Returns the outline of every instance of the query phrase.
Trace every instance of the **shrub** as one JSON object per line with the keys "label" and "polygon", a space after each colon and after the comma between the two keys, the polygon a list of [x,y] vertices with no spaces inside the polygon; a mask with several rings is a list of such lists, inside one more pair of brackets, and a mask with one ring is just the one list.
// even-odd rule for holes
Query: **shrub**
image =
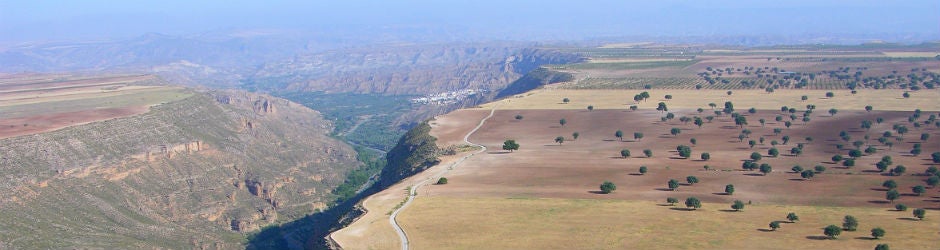
{"label": "shrub", "polygon": [[902,204],[901,205],[900,203],[895,205],[895,209],[898,211],[907,211],[908,207],[906,205]]}
{"label": "shrub", "polygon": [[835,239],[836,237],[837,236],[841,234],[842,230],[843,229],[835,225],[830,225],[824,228],[824,234],[830,238],[831,239]]}
{"label": "shrub", "polygon": [[678,200],[677,198],[669,197],[668,197],[666,201],[671,205],[673,205],[674,206],[677,202],[678,204]]}
{"label": "shrub", "polygon": [[686,207],[689,208],[696,209],[701,208],[701,201],[695,197],[688,197],[685,202]]}
{"label": "shrub", "polygon": [[843,229],[847,231],[854,231],[857,229],[858,223],[857,219],[853,216],[849,215],[844,216],[843,225]]}
{"label": "shrub", "polygon": [[606,181],[600,185],[600,187],[601,193],[606,194],[608,194],[616,190],[616,185],[613,183],[609,181]]}
{"label": "shrub", "polygon": [[885,231],[885,230],[879,227],[878,227],[871,229],[871,234],[873,238],[877,239],[884,236],[886,232]]}

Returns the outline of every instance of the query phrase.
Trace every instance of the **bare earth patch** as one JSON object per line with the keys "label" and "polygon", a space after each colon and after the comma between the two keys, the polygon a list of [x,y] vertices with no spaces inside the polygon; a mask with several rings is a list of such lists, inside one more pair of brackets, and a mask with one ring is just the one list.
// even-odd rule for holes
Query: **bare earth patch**
{"label": "bare earth patch", "polygon": [[[911,98],[902,98],[904,91],[895,89],[881,90],[861,90],[856,94],[851,94],[849,90],[778,90],[772,93],[767,93],[763,90],[736,90],[729,96],[725,90],[663,89],[639,90],[581,90],[559,89],[550,86],[545,89],[540,89],[483,105],[479,109],[487,110],[495,105],[500,109],[580,109],[585,110],[588,105],[593,105],[595,109],[625,109],[632,105],[636,105],[642,109],[656,109],[658,102],[665,102],[670,109],[695,109],[700,108],[709,109],[708,103],[714,103],[720,107],[727,101],[731,101],[739,109],[743,111],[751,107],[767,110],[777,110],[783,105],[803,110],[807,104],[816,105],[818,111],[824,112],[831,108],[842,110],[864,110],[865,106],[872,105],[875,110],[896,111],[912,111],[917,108],[926,111],[940,111],[940,91],[926,90],[911,92]],[[651,97],[648,101],[633,102],[633,96],[645,91],[649,92]],[[832,92],[836,95],[832,98],[824,97],[827,92]],[[565,98],[569,98],[570,102],[566,104],[561,101]],[[808,101],[800,101],[803,95],[808,97]],[[664,99],[665,95],[671,95],[673,99]]]}
{"label": "bare earth patch", "polygon": [[[908,155],[913,143],[921,143],[926,153],[940,150],[940,140],[919,141],[920,132],[940,138],[940,131],[934,126],[915,128],[906,122],[912,112],[888,111],[841,111],[833,117],[820,106],[807,124],[797,121],[789,128],[774,119],[777,115],[790,115],[776,110],[758,110],[756,114],[747,114],[748,106],[734,103],[750,124],[740,128],[725,114],[700,127],[674,119],[665,123],[658,119],[665,114],[647,109],[633,111],[622,109],[499,110],[470,140],[487,146],[490,150],[469,159],[448,175],[449,184],[429,186],[420,191],[414,207],[404,210],[399,219],[416,249],[510,249],[555,248],[644,249],[658,246],[668,248],[743,249],[788,249],[797,244],[814,248],[869,248],[880,242],[903,248],[925,248],[936,234],[934,220],[921,222],[898,219],[911,217],[910,212],[895,212],[885,198],[880,183],[891,178],[898,182],[902,198],[896,201],[912,207],[937,208],[940,195],[932,188],[923,196],[913,196],[910,186],[923,185],[923,178],[909,173],[923,173],[930,164],[929,157]],[[847,131],[855,141],[871,135],[869,142],[879,152],[857,158],[856,166],[849,168],[831,163],[829,158],[835,154],[845,155],[852,145],[838,138],[841,130]],[[846,232],[839,240],[821,241],[823,226],[840,223],[843,215],[858,216],[863,223],[858,232]],[[682,200],[692,195],[706,203],[704,211],[680,211],[657,205],[672,197]],[[891,130],[892,124],[906,124],[912,131],[890,148],[875,141],[884,130]],[[908,175],[887,177],[876,171],[874,164],[886,155],[893,156],[894,164],[908,166]],[[764,176],[756,171],[741,171],[741,164],[754,151],[764,156],[760,163],[772,164],[774,171]],[[771,221],[783,219],[790,210],[804,217],[798,224],[784,224],[780,232],[763,232]],[[794,164],[809,169],[816,165],[826,166],[826,171],[807,181],[789,170]],[[863,239],[875,225],[895,234],[879,241]],[[673,192],[665,186],[669,178],[685,183],[685,176],[696,176],[701,183],[681,186]],[[670,109],[677,117],[714,115],[708,106],[703,114],[690,109]],[[511,154],[498,149],[505,139],[515,139],[522,147]],[[610,180],[619,187],[613,194],[597,194],[598,184]],[[692,146],[692,157],[684,160],[674,149],[679,144]],[[745,212],[729,212],[733,199],[749,203]],[[859,128],[860,121],[884,118],[869,131]],[[781,156],[771,158],[766,153],[776,139]],[[804,143],[803,153],[798,157],[788,152],[799,143]],[[753,131],[750,137],[741,142],[737,136],[743,128]],[[447,124],[462,124],[449,119],[472,116],[458,115],[439,118]],[[765,137],[765,143],[750,148],[746,141]],[[732,195],[724,194],[725,184],[735,184],[736,192]],[[632,156],[625,159],[619,155],[620,149],[630,149]],[[703,162],[699,157],[702,152],[710,152],[711,159]],[[637,171],[640,166],[647,166],[650,172],[640,176]],[[652,149],[653,157],[643,157],[643,149]],[[560,145],[552,140],[559,135],[567,140]],[[623,140],[614,136],[616,129],[624,132]],[[634,131],[645,135],[640,141],[633,138]],[[574,106],[556,101],[547,106]],[[683,131],[678,135],[669,134],[671,127]],[[518,105],[516,98],[500,107]],[[788,144],[781,144],[784,135],[792,137]],[[761,117],[768,121],[763,127],[757,121]],[[576,141],[570,136],[578,131],[580,136]],[[839,150],[834,145],[845,144],[845,149]],[[782,133],[774,135],[773,128],[781,129]],[[517,114],[524,117],[521,121],[514,118]],[[559,119],[567,119],[563,127]]]}

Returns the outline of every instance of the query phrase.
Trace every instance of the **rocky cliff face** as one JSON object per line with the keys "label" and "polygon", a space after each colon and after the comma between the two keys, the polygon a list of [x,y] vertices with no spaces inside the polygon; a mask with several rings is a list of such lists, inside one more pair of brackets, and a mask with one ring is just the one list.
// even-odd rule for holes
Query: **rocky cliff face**
{"label": "rocky cliff face", "polygon": [[527,72],[544,64],[568,63],[580,60],[578,56],[550,50],[535,49],[531,48],[532,44],[510,44],[461,44],[406,46],[391,46],[299,55],[290,60],[267,64],[246,81],[246,87],[272,91],[312,91],[399,94],[413,95],[418,94],[429,94],[466,89],[474,89],[495,91],[501,89]]}
{"label": "rocky cliff face", "polygon": [[237,91],[198,93],[187,99],[154,107],[150,112],[141,115],[92,123],[47,133],[9,138],[0,140],[0,190],[0,225],[0,246],[27,248],[89,247],[94,248],[236,248],[244,241],[245,234],[276,222],[292,220],[323,208],[331,201],[330,191],[343,181],[347,172],[357,165],[354,152],[349,146],[326,136],[332,126],[314,111],[279,98]]}
{"label": "rocky cliff face", "polygon": [[407,132],[399,141],[396,146],[389,151],[387,155],[387,164],[380,174],[379,179],[379,187],[384,189],[398,182],[403,179],[411,176],[439,163],[438,154],[439,149],[436,144],[436,138],[429,134],[431,128],[426,122],[418,125]]}

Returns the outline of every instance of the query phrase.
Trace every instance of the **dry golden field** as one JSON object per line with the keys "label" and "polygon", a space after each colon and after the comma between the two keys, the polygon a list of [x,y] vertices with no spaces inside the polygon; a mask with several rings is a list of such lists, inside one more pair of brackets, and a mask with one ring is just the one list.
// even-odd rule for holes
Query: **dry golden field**
{"label": "dry golden field", "polygon": [[[681,202],[675,206],[666,206],[665,202],[609,200],[603,199],[472,198],[426,197],[417,200],[401,217],[414,249],[871,249],[878,244],[889,244],[892,249],[934,249],[940,234],[940,212],[929,210],[924,221],[914,221],[910,211],[902,212],[879,208],[769,205],[746,206],[741,212],[734,212],[725,203],[705,203],[702,208],[695,211],[684,211],[683,196],[677,196]],[[854,215],[859,221],[858,231],[844,232],[835,240],[825,239],[822,228],[832,224],[841,226],[844,215]],[[769,231],[768,224],[773,221],[784,221],[790,211],[801,217],[797,223],[781,223],[781,228],[776,231]],[[870,239],[870,229],[880,227],[886,230],[886,236],[879,240]]]}

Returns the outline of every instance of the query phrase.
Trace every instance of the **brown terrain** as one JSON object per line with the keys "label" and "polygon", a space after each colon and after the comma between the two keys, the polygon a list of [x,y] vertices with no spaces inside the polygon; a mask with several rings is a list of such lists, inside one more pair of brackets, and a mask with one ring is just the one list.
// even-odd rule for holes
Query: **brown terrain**
{"label": "brown terrain", "polygon": [[[7,191],[0,194],[0,248],[27,249],[61,248],[190,249],[270,248],[261,238],[248,243],[247,237],[265,227],[299,219],[327,207],[336,197],[330,192],[343,182],[347,173],[357,166],[356,153],[350,146],[327,135],[333,126],[317,112],[283,99],[241,91],[205,91],[151,84],[163,82],[151,76],[84,78],[80,76],[38,76],[0,80],[6,92],[0,93],[0,158],[1,188]],[[286,232],[275,240],[301,248],[309,236],[294,232]]]}
{"label": "brown terrain", "polygon": [[[175,91],[179,97],[189,96],[179,88],[160,86],[148,86],[140,84],[152,84],[160,81],[156,77],[149,75],[82,78],[63,75],[49,75],[26,76],[16,75],[0,78],[0,112],[0,139],[16,136],[47,132],[71,126],[97,121],[140,114],[148,111],[150,106],[169,101],[158,97]],[[116,100],[104,100],[110,97],[122,97]]]}
{"label": "brown terrain", "polygon": [[[742,142],[737,139],[740,130],[726,114],[699,128],[691,123],[657,121],[662,114],[658,111],[592,110],[499,110],[470,140],[487,146],[490,150],[467,161],[448,176],[452,184],[431,187],[430,194],[463,197],[539,197],[644,200],[658,201],[674,192],[666,190],[666,181],[671,178],[685,183],[685,176],[696,175],[702,183],[679,187],[682,195],[694,195],[708,202],[730,202],[735,199],[782,204],[884,207],[884,191],[880,187],[881,182],[890,178],[876,171],[875,164],[885,155],[892,155],[896,165],[906,165],[909,173],[923,173],[930,163],[924,154],[916,158],[908,153],[914,143],[922,143],[925,153],[940,150],[940,140],[921,142],[916,137],[923,133],[940,136],[936,127],[924,128],[910,133],[905,141],[890,148],[880,145],[874,145],[881,152],[858,158],[855,167],[847,168],[831,162],[830,157],[836,154],[846,155],[851,145],[840,140],[837,134],[844,129],[854,138],[861,140],[867,132],[857,127],[860,121],[884,117],[886,122],[872,127],[870,143],[878,144],[875,139],[892,124],[905,122],[911,112],[842,112],[833,117],[817,113],[807,125],[798,122],[778,136],[773,135],[772,128],[784,128],[782,122],[772,122],[779,111],[762,110],[748,117],[753,134]],[[775,171],[766,177],[755,171],[743,171],[740,164],[753,152],[759,152],[765,157],[759,163],[770,163]],[[816,165],[824,166],[829,170],[811,180],[804,180],[789,170],[796,164],[808,169]],[[593,192],[602,180],[610,180],[630,187],[624,191],[602,196]],[[896,178],[904,193],[910,193],[909,187],[922,184],[922,177],[908,175]],[[674,149],[678,145],[688,145],[691,138],[698,139],[690,159],[681,159]],[[780,141],[785,134],[793,138],[786,145],[778,145],[781,155],[775,158],[766,155],[772,140]],[[903,203],[916,207],[936,206],[935,200],[909,197],[902,198]],[[519,151],[510,153],[498,149],[506,139],[515,139],[522,147]],[[805,143],[804,153],[799,156],[790,155],[789,150],[798,143]],[[725,185],[733,182],[738,190],[733,196],[721,195]],[[766,142],[751,149],[746,141],[765,136]],[[639,166],[648,166],[650,172],[643,176],[636,174]],[[632,156],[625,159],[620,156],[620,149],[630,149]],[[682,128],[682,133],[675,137],[668,132],[673,127]],[[613,135],[615,130],[623,130],[625,139],[621,141]],[[677,116],[692,116],[696,111],[676,111]],[[711,153],[711,159],[705,162],[699,158],[702,152]],[[638,141],[633,139],[633,132],[643,132],[645,137]],[[552,140],[562,135],[568,139],[560,145]],[[770,121],[763,128],[756,121],[759,117]],[[652,149],[653,158],[643,156],[643,149]],[[844,151],[834,148],[837,143],[847,144]],[[557,123],[563,117],[569,122],[563,127]],[[576,141],[571,138],[573,131],[581,135]],[[516,114],[524,115],[524,120],[514,120]],[[806,136],[813,137],[813,142],[806,142]],[[460,117],[474,117],[463,112]],[[709,171],[703,170],[705,165],[711,166]]]}

